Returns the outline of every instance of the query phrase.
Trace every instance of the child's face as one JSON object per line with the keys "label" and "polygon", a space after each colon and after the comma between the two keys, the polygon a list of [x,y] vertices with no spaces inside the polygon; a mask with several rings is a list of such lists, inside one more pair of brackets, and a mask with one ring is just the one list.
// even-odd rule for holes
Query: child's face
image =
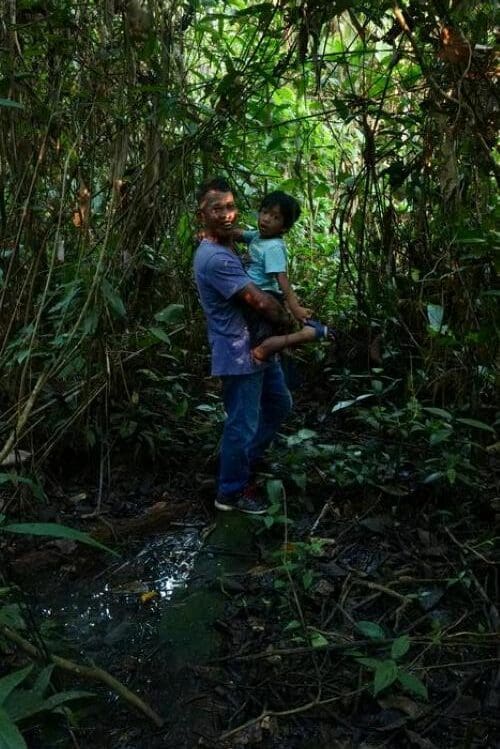
{"label": "child's face", "polygon": [[258,219],[258,226],[261,236],[265,238],[271,238],[280,235],[284,232],[284,219],[280,209],[277,205],[270,207],[261,208]]}

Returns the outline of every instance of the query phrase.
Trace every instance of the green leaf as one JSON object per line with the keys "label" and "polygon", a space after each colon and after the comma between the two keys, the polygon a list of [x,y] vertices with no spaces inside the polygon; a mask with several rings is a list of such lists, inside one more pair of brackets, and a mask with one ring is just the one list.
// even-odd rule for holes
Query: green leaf
{"label": "green leaf", "polygon": [[444,310],[442,306],[433,304],[427,304],[427,314],[430,327],[433,331],[438,332],[441,330],[443,319],[444,314]]}
{"label": "green leaf", "polygon": [[475,428],[483,430],[495,434],[495,430],[489,425],[481,421],[473,419],[467,418],[457,418],[456,422]]}
{"label": "green leaf", "polygon": [[0,706],[0,749],[27,749],[26,743],[23,737],[15,725],[4,710]]}
{"label": "green leaf", "polygon": [[370,621],[362,620],[356,623],[356,628],[363,634],[370,639],[378,640],[379,639],[385,639],[385,633],[381,626],[376,623]]}
{"label": "green leaf", "polygon": [[371,658],[367,657],[356,657],[356,661],[370,670],[375,671],[379,667],[381,663],[380,659]]}
{"label": "green leaf", "polygon": [[284,490],[283,481],[276,479],[266,481],[266,489],[267,495],[272,504],[281,507],[283,499],[284,494]]}
{"label": "green leaf", "polygon": [[149,328],[149,332],[155,337],[161,341],[166,342],[164,343],[170,344],[170,339],[166,332],[159,328],[155,327],[151,328]]}
{"label": "green leaf", "polygon": [[[4,707],[11,720],[17,723],[19,721],[37,714],[43,710],[44,701],[42,696],[33,690],[26,690],[18,687],[9,697],[5,703]],[[0,747],[2,746],[0,742]]]}
{"label": "green leaf", "polygon": [[405,671],[399,671],[398,680],[404,689],[415,695],[428,701],[428,693],[427,688],[423,682],[417,677]]}
{"label": "green leaf", "polygon": [[344,401],[340,401],[333,407],[331,412],[334,413],[337,411],[344,409],[365,399],[374,396],[374,393],[370,393],[366,394],[362,394],[354,399]]}
{"label": "green leaf", "polygon": [[0,106],[3,107],[20,109],[24,109],[24,105],[16,101],[10,99],[0,98]]}
{"label": "green leaf", "polygon": [[154,315],[154,319],[159,322],[163,322],[171,324],[177,324],[181,323],[185,321],[184,309],[184,305],[180,304],[170,304],[165,308]]}
{"label": "green leaf", "polygon": [[8,696],[27,676],[33,670],[33,665],[30,665],[24,668],[6,675],[0,679],[0,705],[2,705]]}
{"label": "green leaf", "polygon": [[423,482],[425,484],[433,483],[437,481],[441,478],[443,477],[443,473],[441,471],[437,471],[427,475],[424,479]]}
{"label": "green leaf", "polygon": [[391,649],[391,659],[397,660],[403,656],[407,653],[410,647],[410,640],[408,635],[403,635],[396,639],[393,643]]}
{"label": "green leaf", "polygon": [[117,317],[122,318],[126,316],[126,310],[123,301],[116,291],[109,283],[106,279],[103,279],[101,288],[104,297],[109,307]]}
{"label": "green leaf", "polygon": [[54,663],[45,667],[38,675],[34,684],[33,691],[38,693],[42,697],[49,685],[54,667]]}
{"label": "green leaf", "polygon": [[429,443],[432,447],[450,438],[452,434],[452,430],[448,429],[440,429],[434,432],[430,436]]}
{"label": "green leaf", "polygon": [[308,590],[311,586],[314,578],[314,574],[312,570],[308,569],[303,573],[302,578],[302,583],[305,590]]}
{"label": "green leaf", "polygon": [[93,698],[96,696],[94,693],[83,690],[67,690],[53,695],[44,701],[44,710],[52,710],[60,705],[70,701],[85,698]]}
{"label": "green leaf", "polygon": [[422,411],[423,410],[430,414],[441,418],[449,422],[452,418],[452,414],[449,412],[443,409],[435,407],[423,407]]}
{"label": "green leaf", "polygon": [[317,432],[309,429],[300,429],[297,433],[292,435],[287,438],[287,444],[289,447],[301,444],[307,441],[312,439],[317,436]]}
{"label": "green leaf", "polygon": [[283,630],[284,632],[296,630],[300,628],[301,627],[301,623],[297,620],[291,620],[291,621],[287,623]]}
{"label": "green leaf", "polygon": [[398,677],[399,670],[397,664],[392,660],[383,660],[376,669],[374,677],[374,694],[376,695],[395,682]]}
{"label": "green leaf", "polygon": [[20,604],[14,603],[5,605],[0,608],[0,623],[1,623],[13,629],[20,630],[26,629],[26,625],[21,613]]}
{"label": "green leaf", "polygon": [[310,641],[313,648],[319,648],[324,647],[328,645],[328,641],[322,634],[318,632],[311,633]]}
{"label": "green leaf", "polygon": [[26,535],[47,536],[55,538],[61,538],[78,541],[92,546],[108,552],[115,556],[119,556],[117,552],[100,543],[87,534],[66,526],[55,523],[17,523],[0,527],[0,532],[5,532],[22,534]]}

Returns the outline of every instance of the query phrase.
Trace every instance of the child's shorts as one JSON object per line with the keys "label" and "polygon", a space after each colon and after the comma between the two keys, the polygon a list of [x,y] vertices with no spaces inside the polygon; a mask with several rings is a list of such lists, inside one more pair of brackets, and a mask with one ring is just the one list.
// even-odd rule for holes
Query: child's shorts
{"label": "child's shorts", "polygon": [[[244,305],[242,311],[249,330],[251,349],[259,345],[267,338],[271,336],[280,335],[285,332],[281,326],[279,327],[275,325],[261,315],[255,310],[247,305]],[[271,291],[264,292],[270,294],[284,307],[284,298],[282,294]]]}

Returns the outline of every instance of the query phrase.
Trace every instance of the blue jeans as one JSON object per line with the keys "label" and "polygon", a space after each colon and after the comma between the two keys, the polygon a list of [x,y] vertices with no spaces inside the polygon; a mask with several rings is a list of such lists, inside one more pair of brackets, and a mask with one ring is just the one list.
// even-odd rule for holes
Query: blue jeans
{"label": "blue jeans", "polygon": [[223,391],[223,400],[227,416],[224,427],[220,452],[219,495],[226,495],[243,490],[248,483],[252,464],[261,458],[265,450],[273,440],[279,427],[292,409],[292,397],[286,385],[281,365],[276,361],[252,374],[228,376],[222,377]]}

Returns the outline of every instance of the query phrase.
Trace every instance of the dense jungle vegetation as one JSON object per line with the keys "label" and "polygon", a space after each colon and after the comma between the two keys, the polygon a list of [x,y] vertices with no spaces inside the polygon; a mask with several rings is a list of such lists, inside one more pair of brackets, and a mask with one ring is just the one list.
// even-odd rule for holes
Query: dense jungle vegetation
{"label": "dense jungle vegetation", "polygon": [[[15,561],[27,548],[37,550],[47,538],[117,546],[116,535],[91,534],[88,517],[140,515],[143,497],[123,510],[124,487],[148,471],[177,499],[212,513],[198,480],[215,458],[222,416],[216,383],[208,377],[208,349],[191,271],[196,232],[194,191],[205,177],[224,174],[236,186],[242,226],[253,227],[259,199],[270,190],[283,189],[300,200],[304,213],[287,238],[294,286],[316,315],[340,330],[339,346],[317,345],[300,352],[296,413],[276,459],[282,470],[266,476],[273,507],[263,530],[282,539],[278,579],[261,585],[283,618],[268,631],[249,624],[248,637],[260,637],[253,662],[241,660],[238,685],[252,685],[219,721],[218,746],[496,746],[500,700],[498,579],[494,564],[499,491],[494,471],[498,456],[498,228],[495,220],[500,172],[495,147],[499,113],[493,3],[458,0],[382,1],[275,0],[248,3],[241,0],[2,0],[0,22],[0,578],[0,747],[51,746],[182,746],[163,735],[106,744],[79,738],[78,711],[87,689],[42,635]],[[353,541],[365,516],[376,543],[431,551],[423,573],[415,563],[394,562],[400,587],[394,591],[389,573],[365,568],[357,581],[366,595],[359,600],[334,567],[342,557],[328,552],[338,535]],[[414,629],[417,576],[453,596],[445,623],[424,616],[426,629]],[[367,729],[350,730],[352,714],[367,700],[389,717],[375,740]],[[479,662],[478,667],[444,669],[446,688],[432,677],[437,650],[447,663]],[[314,734],[313,722],[333,721],[345,734]],[[259,670],[265,648],[277,651],[265,677]],[[280,672],[291,646],[302,660]],[[84,509],[66,498],[86,486]],[[304,716],[302,744],[293,732],[297,716]],[[334,597],[338,614],[326,615],[326,601]],[[357,639],[358,651],[336,651]],[[448,715],[445,728],[430,705]],[[158,714],[144,711],[159,732]]]}

